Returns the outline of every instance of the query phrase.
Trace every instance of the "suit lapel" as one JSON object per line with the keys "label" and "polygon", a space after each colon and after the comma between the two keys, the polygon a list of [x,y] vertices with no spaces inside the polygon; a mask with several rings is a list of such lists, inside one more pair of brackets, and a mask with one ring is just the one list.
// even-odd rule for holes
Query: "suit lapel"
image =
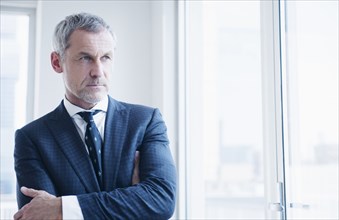
{"label": "suit lapel", "polygon": [[51,118],[48,125],[56,141],[60,147],[68,161],[69,162],[88,192],[99,191],[100,189],[93,169],[88,154],[75,126],[71,118],[64,107],[62,102],[55,111]]}
{"label": "suit lapel", "polygon": [[128,121],[128,113],[124,106],[119,103],[113,99],[109,97],[109,103],[107,112],[106,116],[105,129],[105,136],[103,150],[103,156],[102,160],[103,164],[103,184],[104,190],[113,190],[116,186],[116,180],[118,172],[121,156],[123,146],[125,138]]}

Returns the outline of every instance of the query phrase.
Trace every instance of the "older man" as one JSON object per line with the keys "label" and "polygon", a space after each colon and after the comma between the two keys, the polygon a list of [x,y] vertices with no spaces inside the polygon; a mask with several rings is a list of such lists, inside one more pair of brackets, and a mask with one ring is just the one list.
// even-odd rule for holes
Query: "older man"
{"label": "older man", "polygon": [[52,112],[30,123],[16,132],[14,157],[18,186],[17,194],[19,210],[14,216],[15,219],[161,219],[167,219],[172,216],[175,205],[176,181],[176,172],[169,147],[165,124],[158,110],[148,107],[119,102],[108,95],[108,86],[113,64],[115,43],[115,38],[110,28],[101,17],[85,13],[68,16],[56,26],[54,37],[54,51],[51,55],[51,63],[54,71],[62,75],[65,87],[65,97],[59,106]]}

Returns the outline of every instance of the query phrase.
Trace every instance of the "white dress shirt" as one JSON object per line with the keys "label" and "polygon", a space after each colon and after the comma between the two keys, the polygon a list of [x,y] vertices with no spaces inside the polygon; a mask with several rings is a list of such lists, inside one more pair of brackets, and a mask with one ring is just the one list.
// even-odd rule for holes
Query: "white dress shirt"
{"label": "white dress shirt", "polygon": [[[81,138],[85,145],[85,140],[84,140],[86,129],[87,123],[83,119],[78,113],[84,111],[102,110],[93,116],[96,125],[98,129],[103,142],[104,140],[104,134],[105,122],[108,105],[108,95],[107,97],[95,105],[92,109],[88,110],[83,109],[71,103],[64,97],[64,105],[68,113],[71,117],[78,131]],[[80,220],[84,219],[79,203],[76,196],[62,196],[62,213],[63,219],[71,220],[73,219]],[[86,149],[88,152],[87,148]]]}

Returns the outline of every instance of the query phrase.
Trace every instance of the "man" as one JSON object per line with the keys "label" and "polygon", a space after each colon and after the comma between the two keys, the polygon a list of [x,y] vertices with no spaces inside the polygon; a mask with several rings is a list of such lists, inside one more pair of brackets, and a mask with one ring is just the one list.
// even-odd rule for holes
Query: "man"
{"label": "man", "polygon": [[176,174],[175,167],[171,156],[164,122],[158,110],[143,106],[124,103],[115,100],[108,95],[108,83],[112,71],[115,43],[114,35],[107,24],[99,17],[84,12],[67,17],[56,26],[54,37],[54,51],[51,55],[51,63],[54,70],[62,75],[65,87],[65,97],[59,106],[52,112],[16,131],[14,159],[18,186],[17,196],[19,211],[14,215],[14,219],[166,219],[171,217],[175,208]]}

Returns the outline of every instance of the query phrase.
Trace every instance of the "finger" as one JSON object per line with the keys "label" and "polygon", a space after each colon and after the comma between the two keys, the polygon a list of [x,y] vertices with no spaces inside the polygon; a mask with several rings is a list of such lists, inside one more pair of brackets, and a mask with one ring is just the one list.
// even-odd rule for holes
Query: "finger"
{"label": "finger", "polygon": [[15,214],[13,217],[14,220],[18,220],[22,217],[22,213],[23,212],[19,211],[16,213]]}
{"label": "finger", "polygon": [[139,166],[140,157],[140,153],[141,152],[137,151],[135,153],[135,159],[134,160],[135,166]]}
{"label": "finger", "polygon": [[22,209],[19,210],[19,211],[14,214],[13,218],[14,220],[18,220],[22,217],[23,213]]}
{"label": "finger", "polygon": [[138,184],[140,182],[139,171],[140,154],[140,152],[138,151],[136,151],[134,161],[134,167],[132,179],[132,185]]}
{"label": "finger", "polygon": [[39,194],[39,191],[31,188],[28,188],[24,186],[22,187],[20,188],[22,189],[20,189],[23,194],[29,197],[32,197],[33,198]]}
{"label": "finger", "polygon": [[49,192],[47,192],[43,190],[38,190],[30,188],[24,187],[25,186],[21,187],[21,192],[25,195],[29,197],[34,198],[38,196],[41,196],[45,198],[54,198],[57,196],[47,193]]}

